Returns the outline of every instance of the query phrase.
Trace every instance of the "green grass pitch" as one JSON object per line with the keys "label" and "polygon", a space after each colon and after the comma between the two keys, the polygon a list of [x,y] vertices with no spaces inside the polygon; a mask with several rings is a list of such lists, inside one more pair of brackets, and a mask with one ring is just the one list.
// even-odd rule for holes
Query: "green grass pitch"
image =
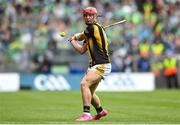
{"label": "green grass pitch", "polygon": [[[82,114],[82,109],[81,96],[80,92],[74,91],[50,92],[26,91],[20,91],[13,93],[0,93],[0,124],[7,124],[11,123],[16,124],[26,123],[30,124],[34,123],[39,124],[79,124],[81,123],[73,121]],[[180,123],[180,90],[157,90],[152,92],[97,92],[100,98],[104,107],[109,111],[109,116],[105,117],[98,121],[85,122],[91,124],[153,124],[173,124]],[[91,113],[95,115],[95,110],[91,106]]]}

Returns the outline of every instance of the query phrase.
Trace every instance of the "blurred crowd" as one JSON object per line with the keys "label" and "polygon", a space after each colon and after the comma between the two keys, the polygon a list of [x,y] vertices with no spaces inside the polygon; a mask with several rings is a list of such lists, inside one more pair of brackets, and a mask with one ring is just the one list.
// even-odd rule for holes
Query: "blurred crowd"
{"label": "blurred crowd", "polygon": [[[126,23],[106,29],[107,35],[109,40],[113,71],[128,72],[153,72],[157,77],[163,69],[171,67],[178,68],[178,62],[180,59],[180,0],[98,0],[0,0],[0,72],[25,72],[52,73],[64,71],[65,72],[80,72],[86,69],[88,62],[87,56],[79,56],[66,41],[68,37],[78,32],[82,32],[85,27],[82,16],[82,8],[89,6],[93,6],[97,8],[98,12],[98,22],[104,26],[123,19],[127,19]],[[168,65],[166,59],[171,57],[176,60],[172,65]],[[67,33],[66,37],[61,38],[59,34],[62,30]]]}

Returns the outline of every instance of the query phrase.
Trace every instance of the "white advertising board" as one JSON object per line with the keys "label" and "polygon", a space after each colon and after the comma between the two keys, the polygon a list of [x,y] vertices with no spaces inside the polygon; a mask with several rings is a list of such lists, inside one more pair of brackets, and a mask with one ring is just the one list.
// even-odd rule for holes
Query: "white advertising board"
{"label": "white advertising board", "polygon": [[0,92],[5,92],[18,91],[20,87],[20,78],[19,74],[15,73],[0,73]]}
{"label": "white advertising board", "polygon": [[71,88],[67,80],[61,75],[46,75],[40,74],[42,75],[37,75],[35,78],[34,82],[34,86],[37,90],[44,91],[48,90],[53,91],[57,91],[55,90],[59,91],[66,90],[70,90]]}
{"label": "white advertising board", "polygon": [[155,79],[153,74],[151,73],[111,73],[110,75],[105,78],[105,80],[102,80],[97,89],[99,91],[153,91],[155,88]]}

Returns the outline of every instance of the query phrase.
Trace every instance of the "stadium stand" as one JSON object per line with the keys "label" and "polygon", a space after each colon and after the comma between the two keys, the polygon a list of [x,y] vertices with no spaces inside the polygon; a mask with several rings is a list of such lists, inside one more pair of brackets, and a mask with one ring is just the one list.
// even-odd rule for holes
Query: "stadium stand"
{"label": "stadium stand", "polygon": [[[82,8],[89,6],[95,6],[101,16],[99,18],[99,22],[104,26],[122,19],[127,19],[126,23],[106,30],[110,45],[112,62],[113,66],[113,71],[130,72],[153,72],[158,76],[163,69],[162,61],[163,61],[167,52],[171,52],[176,58],[179,64],[180,56],[180,2],[177,0],[120,0],[112,0],[111,2],[107,0],[97,0],[99,1],[91,0],[25,0],[27,1],[19,0],[0,0],[0,72],[13,72],[30,73],[34,72],[43,73],[78,73],[86,70],[88,58],[86,55],[78,55],[66,41],[68,37],[61,38],[58,34],[62,31],[66,32],[70,36],[75,33],[83,31],[83,22],[81,12]],[[148,45],[141,46],[146,41]]]}

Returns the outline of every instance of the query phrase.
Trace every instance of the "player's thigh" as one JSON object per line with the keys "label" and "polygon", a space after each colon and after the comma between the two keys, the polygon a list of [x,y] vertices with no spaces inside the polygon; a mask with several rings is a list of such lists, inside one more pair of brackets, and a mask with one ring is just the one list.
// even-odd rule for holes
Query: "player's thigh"
{"label": "player's thigh", "polygon": [[87,77],[87,74],[86,74],[81,81],[81,87],[88,86],[88,88],[91,84]]}
{"label": "player's thigh", "polygon": [[93,71],[88,71],[86,75],[86,81],[87,81],[92,84],[94,84],[98,83],[101,79],[102,77],[98,74]]}
{"label": "player's thigh", "polygon": [[81,85],[87,85],[88,87],[92,86],[92,85],[97,83],[101,80],[101,76],[92,71],[88,71],[84,77],[83,78],[81,82]]}

